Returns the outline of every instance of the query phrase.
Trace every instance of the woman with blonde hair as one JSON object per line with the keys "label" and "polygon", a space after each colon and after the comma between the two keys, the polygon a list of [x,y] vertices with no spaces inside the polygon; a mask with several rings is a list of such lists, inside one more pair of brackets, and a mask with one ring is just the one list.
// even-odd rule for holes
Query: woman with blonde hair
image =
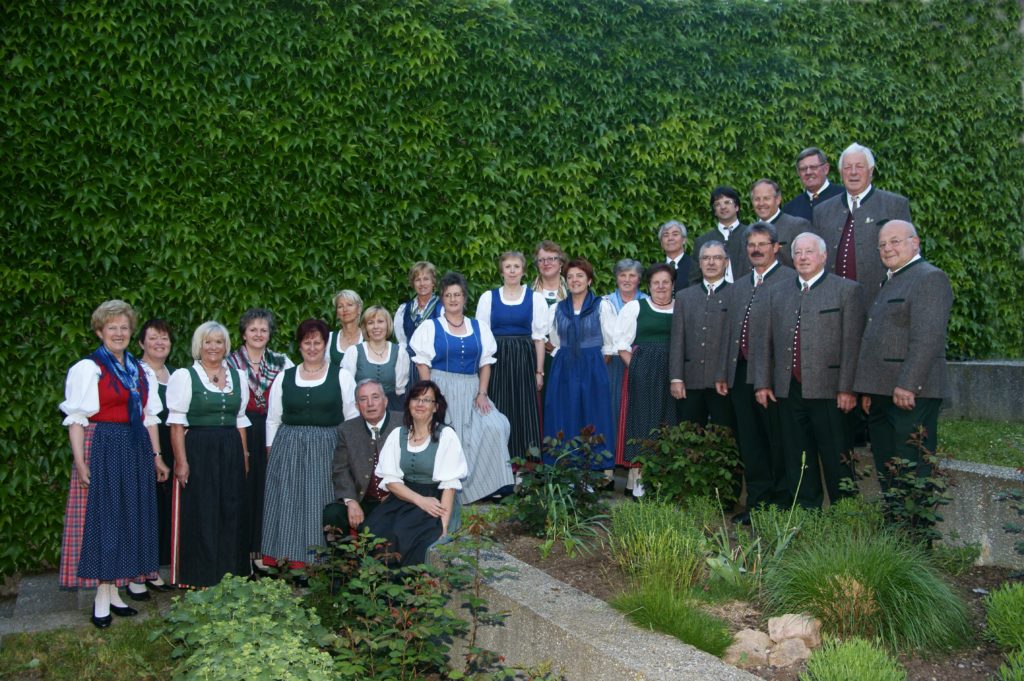
{"label": "woman with blonde hair", "polygon": [[392,336],[393,325],[390,313],[381,306],[374,305],[365,310],[360,325],[364,340],[346,353],[341,365],[352,374],[357,384],[364,379],[374,379],[382,385],[391,408],[398,409],[408,384],[410,363],[408,353],[400,344],[392,343],[387,339]]}
{"label": "woman with blonde hair", "polygon": [[330,333],[326,355],[329,361],[339,365],[349,348],[363,341],[363,337],[359,325],[363,307],[363,300],[355,291],[348,289],[337,292],[333,299],[337,319],[340,326],[338,331]]}

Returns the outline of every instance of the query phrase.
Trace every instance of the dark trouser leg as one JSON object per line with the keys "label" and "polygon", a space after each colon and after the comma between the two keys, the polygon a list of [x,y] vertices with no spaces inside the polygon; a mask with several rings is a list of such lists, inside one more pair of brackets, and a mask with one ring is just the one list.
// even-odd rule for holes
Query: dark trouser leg
{"label": "dark trouser leg", "polygon": [[807,405],[821,466],[830,503],[834,503],[850,493],[843,492],[840,484],[843,479],[853,480],[854,476],[848,455],[849,437],[849,419],[836,405],[835,398],[825,399],[804,400]]}
{"label": "dark trouser leg", "polygon": [[883,489],[888,488],[889,478],[887,464],[892,457],[902,458],[918,463],[918,476],[927,476],[931,474],[930,466],[921,463],[918,447],[911,443],[911,436],[922,426],[927,433],[922,443],[928,451],[934,452],[937,445],[937,420],[942,400],[935,398],[916,398],[914,410],[902,410],[895,405],[890,395],[871,395],[871,407],[868,417],[868,422],[872,444],[873,457]]}
{"label": "dark trouser leg", "polygon": [[687,398],[680,400],[676,400],[677,411],[680,422],[685,421],[702,426],[707,424],[709,416],[709,410],[706,397],[706,390],[700,389],[687,390]]}
{"label": "dark trouser leg", "polygon": [[782,429],[786,487],[789,494],[804,508],[821,508],[823,498],[818,459],[818,451],[810,421],[811,417],[799,383],[791,379],[788,396],[778,400],[779,412]]}
{"label": "dark trouser leg", "polygon": [[[735,417],[735,433],[744,467],[744,477],[747,489],[747,507],[752,508],[759,505],[776,501],[777,488],[783,486],[784,462],[781,456],[781,447],[773,447],[778,436],[778,430],[772,435],[768,411],[755,402],[753,385],[746,383],[747,361],[741,360],[737,365],[734,384],[729,394]],[[770,402],[770,407],[777,420],[777,405]]]}
{"label": "dark trouser leg", "polygon": [[731,399],[727,396],[720,396],[714,388],[709,388],[704,391],[710,423],[720,426],[730,428],[735,432],[736,426],[735,415]]}

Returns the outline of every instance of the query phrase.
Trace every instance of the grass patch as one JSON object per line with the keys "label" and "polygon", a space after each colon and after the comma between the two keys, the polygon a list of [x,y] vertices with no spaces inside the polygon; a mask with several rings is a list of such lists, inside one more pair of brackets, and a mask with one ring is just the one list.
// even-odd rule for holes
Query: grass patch
{"label": "grass patch", "polygon": [[813,652],[807,663],[807,671],[799,676],[800,681],[846,681],[853,679],[860,681],[905,681],[907,677],[906,670],[881,647],[864,639],[854,638],[840,643],[834,640],[825,642],[821,648]]}
{"label": "grass patch", "polygon": [[0,655],[0,679],[46,679],[50,681],[130,681],[168,679],[172,676],[171,643],[161,636],[151,642],[147,639],[163,623],[159,617],[153,616],[140,623],[118,620],[108,629],[101,631],[90,626],[28,634],[13,634],[4,637]]}
{"label": "grass patch", "polygon": [[655,582],[667,588],[687,589],[695,584],[704,571],[707,540],[702,529],[695,528],[687,516],[672,504],[655,501],[646,501],[639,503],[620,504],[612,512],[609,540],[612,555],[626,573],[639,585]]}
{"label": "grass patch", "polygon": [[708,653],[720,657],[733,640],[725,622],[703,611],[690,600],[685,593],[669,589],[660,589],[650,585],[645,588],[629,592],[618,597],[612,603],[613,607],[621,611],[637,626],[667,634]]}
{"label": "grass patch", "polygon": [[957,459],[971,462],[1019,468],[1024,467],[1024,423],[965,420],[940,420],[938,428],[939,434],[940,449]]}
{"label": "grass patch", "polygon": [[1006,583],[986,597],[984,601],[986,609],[987,631],[987,636],[1005,650],[1024,650],[1024,583]]}

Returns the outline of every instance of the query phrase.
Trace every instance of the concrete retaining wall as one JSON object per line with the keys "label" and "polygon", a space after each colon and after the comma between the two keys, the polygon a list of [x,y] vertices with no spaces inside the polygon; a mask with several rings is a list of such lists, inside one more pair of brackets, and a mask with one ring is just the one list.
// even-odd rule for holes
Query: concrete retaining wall
{"label": "concrete retaining wall", "polygon": [[[978,543],[981,547],[980,564],[1024,569],[1024,557],[1016,553],[1013,544],[1024,539],[1022,535],[1010,534],[1003,529],[1003,524],[1009,522],[1024,526],[1024,520],[1008,507],[1007,503],[993,500],[997,494],[1013,489],[1024,491],[1024,475],[1010,468],[952,460],[941,464],[943,468],[950,471],[955,485],[952,489],[953,501],[939,510],[944,519],[938,528],[949,543],[956,544]],[[957,539],[951,539],[955,532]]]}
{"label": "concrete retaining wall", "polygon": [[1024,360],[993,360],[969,362],[947,362],[952,397],[943,404],[943,418],[954,418],[1022,422],[1024,417]]}

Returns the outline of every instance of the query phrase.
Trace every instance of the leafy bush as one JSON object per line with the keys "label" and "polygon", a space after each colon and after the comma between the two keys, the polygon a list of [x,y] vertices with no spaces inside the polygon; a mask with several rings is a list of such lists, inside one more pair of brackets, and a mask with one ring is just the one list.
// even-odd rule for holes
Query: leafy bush
{"label": "leafy bush", "polygon": [[731,643],[732,637],[725,622],[705,612],[692,602],[686,593],[672,588],[667,585],[648,584],[642,588],[630,591],[615,598],[611,604],[638,626],[671,635],[686,643],[711,654],[720,657]]}
{"label": "leafy bush", "polygon": [[1017,582],[1004,584],[985,598],[985,604],[987,615],[987,635],[1004,649],[1009,650],[1024,650],[1024,583]]}
{"label": "leafy bush", "polygon": [[742,469],[737,445],[730,429],[714,425],[701,426],[686,421],[676,426],[662,426],[651,440],[641,440],[642,452],[636,459],[643,466],[644,484],[659,498],[680,503],[691,497],[720,497],[725,503],[732,503],[738,498]]}
{"label": "leafy bush", "polygon": [[176,600],[166,615],[166,626],[153,635],[166,635],[177,644],[172,656],[183,659],[175,671],[175,679],[198,678],[214,681],[232,681],[243,678],[268,678],[292,681],[328,681],[334,678],[332,657],[320,648],[330,644],[333,637],[322,627],[316,614],[306,608],[283,581],[269,579],[250,581],[243,577],[227,575],[218,585],[202,591],[193,591]]}
{"label": "leafy bush", "polygon": [[1008,654],[1005,663],[999,666],[995,677],[995,681],[1024,681],[1024,649],[1019,649]]}
{"label": "leafy bush", "polygon": [[843,638],[854,636],[867,638],[878,637],[899,648],[926,649],[946,648],[961,642],[969,632],[965,605],[941,577],[922,548],[910,542],[898,532],[870,536],[834,536],[830,543],[808,543],[788,552],[763,575],[763,582],[769,607],[774,613],[807,612],[821,619],[825,630]]}
{"label": "leafy bush", "polygon": [[828,640],[817,650],[813,652],[807,663],[807,671],[799,675],[800,681],[906,681],[907,673],[895,659],[878,644],[859,638],[852,638],[844,641]]}
{"label": "leafy bush", "polygon": [[656,583],[667,589],[687,590],[694,585],[703,572],[704,560],[707,549],[707,539],[702,529],[695,528],[680,510],[673,505],[653,500],[619,505],[612,510],[609,540],[612,555],[626,573],[632,577],[637,585]]}

